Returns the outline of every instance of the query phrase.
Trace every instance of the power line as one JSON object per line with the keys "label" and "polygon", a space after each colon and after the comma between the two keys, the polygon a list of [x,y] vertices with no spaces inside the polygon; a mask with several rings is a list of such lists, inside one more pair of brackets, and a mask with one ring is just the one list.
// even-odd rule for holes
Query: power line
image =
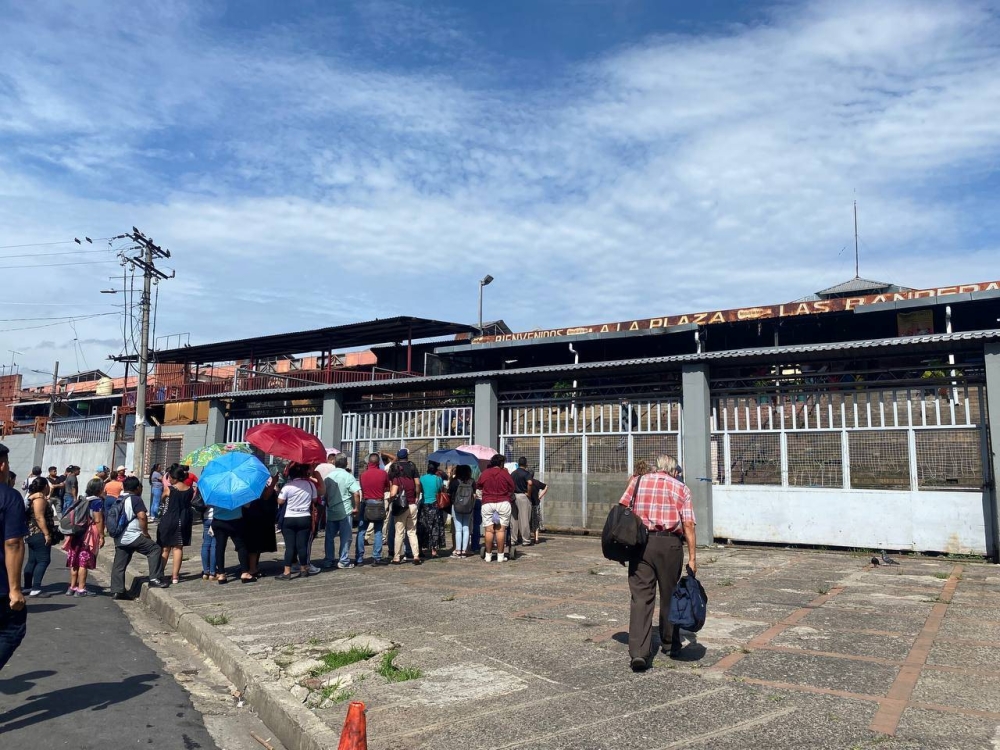
{"label": "power line", "polygon": [[100,249],[83,250],[51,253],[23,253],[0,255],[0,259],[27,257],[49,257],[95,253],[107,253],[112,252],[111,248],[104,248]]}
{"label": "power line", "polygon": [[43,264],[24,264],[20,265],[4,266],[4,270],[23,268],[46,268],[72,266],[90,265],[94,265],[114,263],[120,262],[116,260],[108,260],[106,261],[85,261],[65,263]]}
{"label": "power line", "polygon": [[[19,244],[0,246],[0,249],[11,249],[29,247],[34,247],[51,246],[69,244],[83,244],[77,237],[71,240],[48,242]],[[88,237],[83,238],[91,244],[95,241],[113,240],[122,238],[124,236],[120,235],[115,237],[105,237],[93,239]]]}
{"label": "power line", "polygon": [[[79,319],[81,316],[50,316],[48,317],[26,317],[22,318],[0,319],[0,322],[23,322],[43,320],[66,320],[71,321]],[[112,315],[116,313],[108,313]]]}
{"label": "power line", "polygon": [[[29,330],[33,330],[61,325],[65,325],[68,321],[64,321],[17,328],[0,329],[0,332],[7,332]],[[103,313],[75,318],[73,322],[118,314],[114,312],[110,312],[106,313]]]}

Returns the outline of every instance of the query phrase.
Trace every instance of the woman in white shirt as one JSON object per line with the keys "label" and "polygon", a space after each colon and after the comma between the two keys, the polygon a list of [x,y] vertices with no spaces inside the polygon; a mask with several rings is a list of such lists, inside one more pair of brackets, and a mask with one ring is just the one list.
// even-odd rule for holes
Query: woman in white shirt
{"label": "woman in white shirt", "polygon": [[323,494],[321,490],[322,484],[316,484],[311,466],[300,464],[290,464],[288,471],[288,481],[279,493],[277,501],[284,514],[281,523],[281,530],[285,545],[283,574],[276,577],[277,580],[292,580],[291,566],[296,559],[301,567],[301,576],[309,577],[309,541],[312,524],[312,511],[314,500]]}

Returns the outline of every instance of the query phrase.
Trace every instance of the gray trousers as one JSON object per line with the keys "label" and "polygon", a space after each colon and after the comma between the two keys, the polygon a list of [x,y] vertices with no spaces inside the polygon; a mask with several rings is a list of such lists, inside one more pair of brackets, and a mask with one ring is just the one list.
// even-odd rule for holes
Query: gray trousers
{"label": "gray trousers", "polygon": [[661,536],[650,534],[641,559],[630,561],[628,568],[628,581],[631,598],[629,630],[629,658],[647,658],[651,653],[651,631],[657,588],[660,594],[659,632],[661,645],[671,644],[671,648],[679,649],[681,645],[679,628],[672,626],[668,619],[671,597],[682,573],[684,553],[681,538],[673,534]]}
{"label": "gray trousers", "polygon": [[121,594],[126,592],[125,579],[126,570],[133,556],[137,552],[147,557],[149,575],[149,579],[159,579],[162,575],[163,564],[161,547],[151,539],[141,535],[139,538],[127,545],[121,545],[116,543],[111,575],[111,594]]}
{"label": "gray trousers", "polygon": [[530,522],[532,507],[528,495],[521,493],[517,493],[514,500],[518,514],[516,520],[512,515],[509,531],[512,543],[517,543],[520,537],[520,543],[534,539],[530,527]]}

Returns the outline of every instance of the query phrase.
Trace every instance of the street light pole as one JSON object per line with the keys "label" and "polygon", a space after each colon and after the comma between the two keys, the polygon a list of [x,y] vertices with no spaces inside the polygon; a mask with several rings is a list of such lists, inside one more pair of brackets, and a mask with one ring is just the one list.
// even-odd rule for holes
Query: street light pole
{"label": "street light pole", "polygon": [[484,332],[483,329],[483,290],[485,286],[490,284],[494,279],[491,275],[487,274],[479,283],[479,335],[482,336]]}

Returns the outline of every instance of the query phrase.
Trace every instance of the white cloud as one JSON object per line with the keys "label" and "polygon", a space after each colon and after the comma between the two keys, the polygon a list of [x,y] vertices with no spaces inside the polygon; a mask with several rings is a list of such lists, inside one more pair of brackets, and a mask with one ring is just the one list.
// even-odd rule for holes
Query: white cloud
{"label": "white cloud", "polygon": [[[195,342],[296,329],[402,313],[472,321],[481,274],[498,278],[486,293],[486,314],[525,329],[792,299],[853,274],[851,200],[859,199],[863,275],[918,286],[1000,277],[995,165],[1000,154],[1000,20],[985,6],[970,4],[820,2],[778,10],[767,22],[708,35],[652,37],[567,69],[541,89],[504,88],[490,75],[461,19],[390,4],[364,7],[371,59],[330,19],[319,33],[294,24],[221,36],[214,7],[89,4],[83,14],[20,5],[0,32],[0,245],[91,233],[111,236],[135,224],[174,251],[178,278],[162,285],[159,333],[189,330]],[[55,275],[56,294],[106,305],[92,290],[108,284],[104,267]],[[410,29],[418,65],[388,64]],[[78,324],[81,339],[108,339],[109,326],[88,320]],[[108,353],[97,344],[86,344],[91,361]],[[31,281],[39,272],[10,271],[14,279]]]}

